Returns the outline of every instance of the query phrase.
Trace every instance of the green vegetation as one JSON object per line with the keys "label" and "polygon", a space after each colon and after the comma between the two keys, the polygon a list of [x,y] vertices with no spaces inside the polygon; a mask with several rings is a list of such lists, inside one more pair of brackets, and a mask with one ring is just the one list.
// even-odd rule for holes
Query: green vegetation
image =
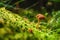
{"label": "green vegetation", "polygon": [[[0,40],[60,40],[60,3],[59,5],[60,1],[60,0],[46,0],[46,3],[45,0],[41,1],[43,0],[37,0],[36,3],[34,2],[35,0],[32,1],[33,0],[30,0],[29,1],[31,1],[33,3],[31,5],[30,2],[28,4],[28,1],[28,0],[27,0],[27,1],[25,0],[0,0]],[[25,3],[25,7],[24,5]],[[32,6],[29,6],[30,5]]]}
{"label": "green vegetation", "polygon": [[[21,14],[20,15],[13,13],[12,12],[5,9],[5,7],[0,8],[0,40],[60,40],[60,11],[55,12],[54,10],[52,13],[53,16],[49,18],[49,17],[47,17],[47,15],[45,14],[46,16],[45,15],[47,22],[46,21],[42,21],[40,22],[41,24],[39,24],[39,28],[38,29],[36,28],[37,22],[34,21],[32,21],[33,22],[29,21],[29,19],[25,18],[24,17],[20,16]],[[23,12],[24,15],[30,15],[28,11]],[[37,21],[37,19],[34,17],[33,18]],[[33,13],[32,11],[30,11],[30,14],[32,12]],[[31,18],[28,16],[28,18]],[[35,15],[34,15],[35,16]],[[48,20],[49,19],[49,20]]]}
{"label": "green vegetation", "polygon": [[60,2],[60,0],[49,0],[49,1]]}

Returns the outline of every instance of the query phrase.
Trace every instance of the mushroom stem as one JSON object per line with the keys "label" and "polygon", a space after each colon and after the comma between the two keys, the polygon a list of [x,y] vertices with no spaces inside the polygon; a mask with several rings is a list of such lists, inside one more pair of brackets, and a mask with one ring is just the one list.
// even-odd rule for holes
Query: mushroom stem
{"label": "mushroom stem", "polygon": [[40,19],[38,19],[38,25],[40,23]]}
{"label": "mushroom stem", "polygon": [[40,20],[38,18],[38,22],[36,28],[38,29],[39,28]]}

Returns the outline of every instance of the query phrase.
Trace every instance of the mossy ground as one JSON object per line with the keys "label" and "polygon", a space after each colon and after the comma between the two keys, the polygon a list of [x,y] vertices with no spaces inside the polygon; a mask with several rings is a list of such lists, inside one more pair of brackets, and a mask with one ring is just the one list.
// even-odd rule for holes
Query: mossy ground
{"label": "mossy ground", "polygon": [[[0,40],[60,40],[60,35],[59,37],[60,33],[60,29],[59,24],[60,26],[60,20],[59,22],[60,18],[59,16],[57,19],[59,21],[56,22],[56,20],[52,19],[52,18],[56,17],[54,16],[52,17],[51,20],[44,25],[45,24],[39,25],[39,26],[38,30],[36,27],[37,23],[33,22],[31,22],[27,19],[17,14],[13,13],[12,12],[7,10],[3,7],[4,8],[0,8]],[[50,21],[54,20],[53,21],[53,22]],[[45,23],[44,21],[43,23]],[[60,15],[60,12],[59,13]],[[55,22],[54,22],[54,21],[55,21]]]}

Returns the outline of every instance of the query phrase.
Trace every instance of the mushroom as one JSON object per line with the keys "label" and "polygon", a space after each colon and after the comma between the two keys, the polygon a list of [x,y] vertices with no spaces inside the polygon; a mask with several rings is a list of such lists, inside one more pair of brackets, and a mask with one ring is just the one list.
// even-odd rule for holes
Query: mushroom
{"label": "mushroom", "polygon": [[40,20],[45,19],[45,16],[42,14],[37,14],[36,17],[38,19],[38,23],[36,27],[37,28],[39,28]]}
{"label": "mushroom", "polygon": [[28,32],[31,33],[33,33],[33,29],[32,28],[28,28]]}

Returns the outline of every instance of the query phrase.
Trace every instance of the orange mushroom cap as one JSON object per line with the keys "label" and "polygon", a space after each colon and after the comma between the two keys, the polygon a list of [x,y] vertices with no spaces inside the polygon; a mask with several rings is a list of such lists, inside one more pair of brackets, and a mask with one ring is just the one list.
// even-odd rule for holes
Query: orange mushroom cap
{"label": "orange mushroom cap", "polygon": [[37,14],[36,17],[38,19],[45,19],[45,16],[42,14]]}

